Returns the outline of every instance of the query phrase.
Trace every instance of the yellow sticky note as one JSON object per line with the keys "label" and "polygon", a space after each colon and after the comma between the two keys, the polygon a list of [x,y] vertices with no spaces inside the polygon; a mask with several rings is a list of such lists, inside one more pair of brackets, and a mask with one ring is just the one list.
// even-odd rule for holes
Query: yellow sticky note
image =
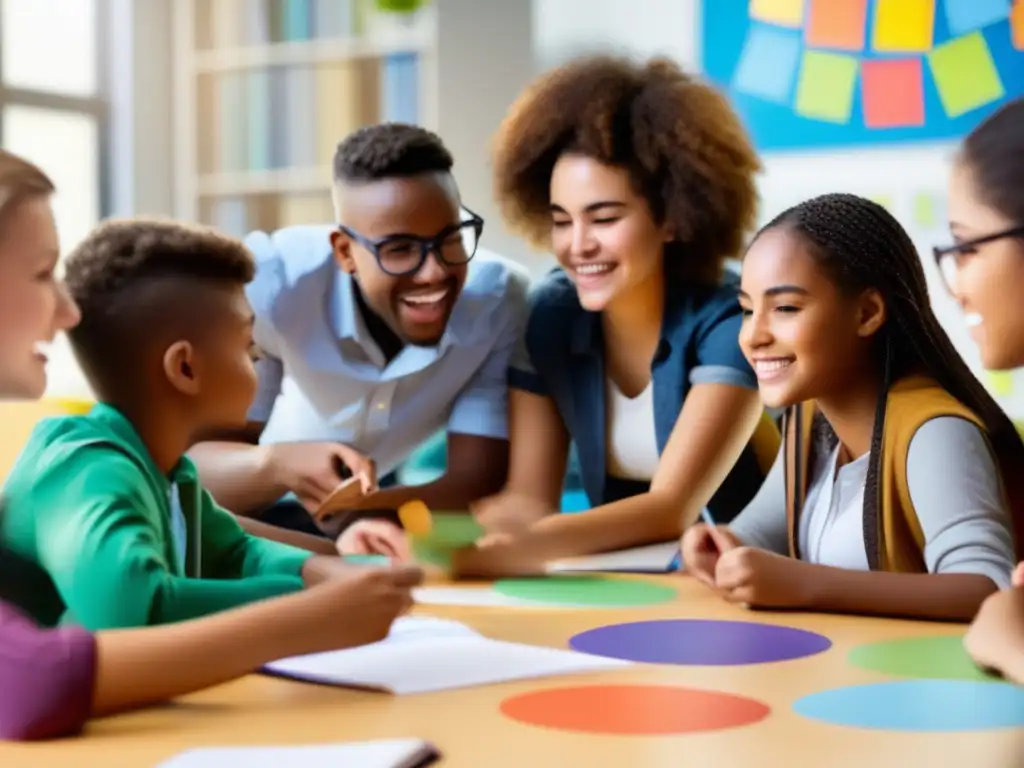
{"label": "yellow sticky note", "polygon": [[872,38],[872,46],[875,51],[884,52],[914,52],[923,53],[932,49],[934,38],[935,16],[935,0],[876,0]]}
{"label": "yellow sticky note", "polygon": [[934,197],[930,193],[922,192],[915,195],[913,205],[913,217],[916,224],[923,227],[933,227],[937,225],[937,221],[935,201]]}
{"label": "yellow sticky note", "polygon": [[750,0],[749,13],[752,18],[772,24],[793,28],[799,28],[803,25],[805,0]]}
{"label": "yellow sticky note", "polygon": [[950,41],[935,48],[927,57],[944,110],[950,118],[955,118],[977,108],[1001,99],[1005,94],[1005,89],[985,37],[980,31]]}
{"label": "yellow sticky note", "polygon": [[797,86],[795,111],[803,116],[840,124],[849,122],[853,107],[858,67],[857,58],[848,55],[810,50],[805,50]]}
{"label": "yellow sticky note", "polygon": [[1013,392],[1013,376],[1011,372],[1005,371],[986,371],[984,378],[986,385],[994,396],[1010,396]]}
{"label": "yellow sticky note", "polygon": [[398,510],[398,515],[403,527],[410,536],[419,538],[428,535],[432,529],[432,517],[429,509],[422,501],[412,500],[401,505]]}

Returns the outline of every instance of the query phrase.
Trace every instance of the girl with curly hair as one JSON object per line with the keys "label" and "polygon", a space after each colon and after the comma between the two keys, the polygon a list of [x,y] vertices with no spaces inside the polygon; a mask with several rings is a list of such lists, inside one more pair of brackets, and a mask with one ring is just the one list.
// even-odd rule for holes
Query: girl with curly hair
{"label": "girl with curly hair", "polygon": [[[663,58],[637,64],[623,58],[600,56],[579,59],[542,76],[515,101],[498,133],[494,151],[496,193],[507,224],[539,248],[553,252],[560,265],[533,288],[522,350],[510,374],[510,471],[504,491],[475,505],[474,512],[490,534],[458,563],[462,569],[483,574],[521,570],[541,560],[612,550],[677,538],[702,512],[726,523],[754,496],[776,451],[779,433],[758,398],[756,380],[737,343],[741,320],[734,276],[725,273],[725,261],[737,256],[756,220],[758,157],[724,96]],[[557,514],[571,443],[576,449],[582,481],[593,508],[582,514]]]}

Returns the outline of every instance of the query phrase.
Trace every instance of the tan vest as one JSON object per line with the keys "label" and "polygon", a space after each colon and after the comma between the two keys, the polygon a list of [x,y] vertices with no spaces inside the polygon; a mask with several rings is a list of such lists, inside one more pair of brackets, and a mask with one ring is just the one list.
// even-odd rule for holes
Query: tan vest
{"label": "tan vest", "polygon": [[[871,570],[918,573],[927,572],[923,554],[925,542],[921,526],[911,502],[906,469],[911,440],[919,428],[931,418],[951,416],[967,419],[984,430],[984,425],[976,415],[931,379],[912,375],[892,385],[888,395],[879,468],[879,494],[876,515],[865,512],[863,524],[866,553]],[[807,401],[788,410],[784,426],[785,444],[786,501],[790,556],[801,557],[798,550],[799,510],[803,510],[809,483],[809,469],[814,466],[812,430],[815,411],[814,401]]]}

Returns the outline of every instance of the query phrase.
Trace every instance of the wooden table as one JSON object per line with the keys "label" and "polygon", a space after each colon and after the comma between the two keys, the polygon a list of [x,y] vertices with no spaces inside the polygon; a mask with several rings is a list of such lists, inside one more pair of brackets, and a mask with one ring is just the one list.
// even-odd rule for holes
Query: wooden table
{"label": "wooden table", "polygon": [[[75,766],[138,768],[153,766],[184,749],[199,746],[318,743],[413,736],[430,740],[445,753],[441,765],[456,768],[574,768],[578,766],[671,767],[692,766],[874,768],[879,766],[1001,768],[1024,765],[1024,728],[964,733],[915,734],[853,729],[819,724],[796,715],[790,707],[797,698],[826,688],[893,679],[849,666],[847,651],[863,642],[964,631],[957,626],[835,616],[753,613],[729,606],[686,577],[657,577],[679,586],[677,601],[649,608],[564,611],[420,606],[416,613],[458,619],[493,637],[563,648],[574,633],[605,624],[656,618],[705,618],[758,621],[812,630],[830,637],[834,646],[826,652],[800,660],[740,667],[642,666],[626,670],[403,697],[316,686],[254,676],[179,700],[176,704],[93,722],[84,737],[56,743],[0,746],[0,765],[21,768]],[[686,736],[593,736],[543,729],[512,721],[497,711],[501,701],[513,693],[596,681],[682,685],[749,696],[771,705],[773,713],[756,725]]]}

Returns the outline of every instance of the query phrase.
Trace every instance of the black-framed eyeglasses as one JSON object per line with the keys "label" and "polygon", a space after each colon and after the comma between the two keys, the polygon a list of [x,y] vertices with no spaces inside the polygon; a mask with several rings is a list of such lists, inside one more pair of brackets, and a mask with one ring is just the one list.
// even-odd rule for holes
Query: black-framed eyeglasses
{"label": "black-framed eyeglasses", "polygon": [[375,240],[370,239],[346,226],[340,225],[339,230],[373,254],[382,271],[392,276],[398,277],[417,273],[421,268],[432,251],[442,263],[452,266],[466,265],[475,255],[485,220],[468,209],[462,208],[469,217],[458,224],[447,227],[435,236],[428,238],[410,234],[398,233]]}
{"label": "black-framed eyeglasses", "polygon": [[1024,226],[1016,226],[1011,228],[950,245],[933,247],[933,256],[941,275],[947,291],[954,291],[956,284],[956,277],[965,257],[970,256],[975,249],[982,245],[1008,238],[1024,237]]}

